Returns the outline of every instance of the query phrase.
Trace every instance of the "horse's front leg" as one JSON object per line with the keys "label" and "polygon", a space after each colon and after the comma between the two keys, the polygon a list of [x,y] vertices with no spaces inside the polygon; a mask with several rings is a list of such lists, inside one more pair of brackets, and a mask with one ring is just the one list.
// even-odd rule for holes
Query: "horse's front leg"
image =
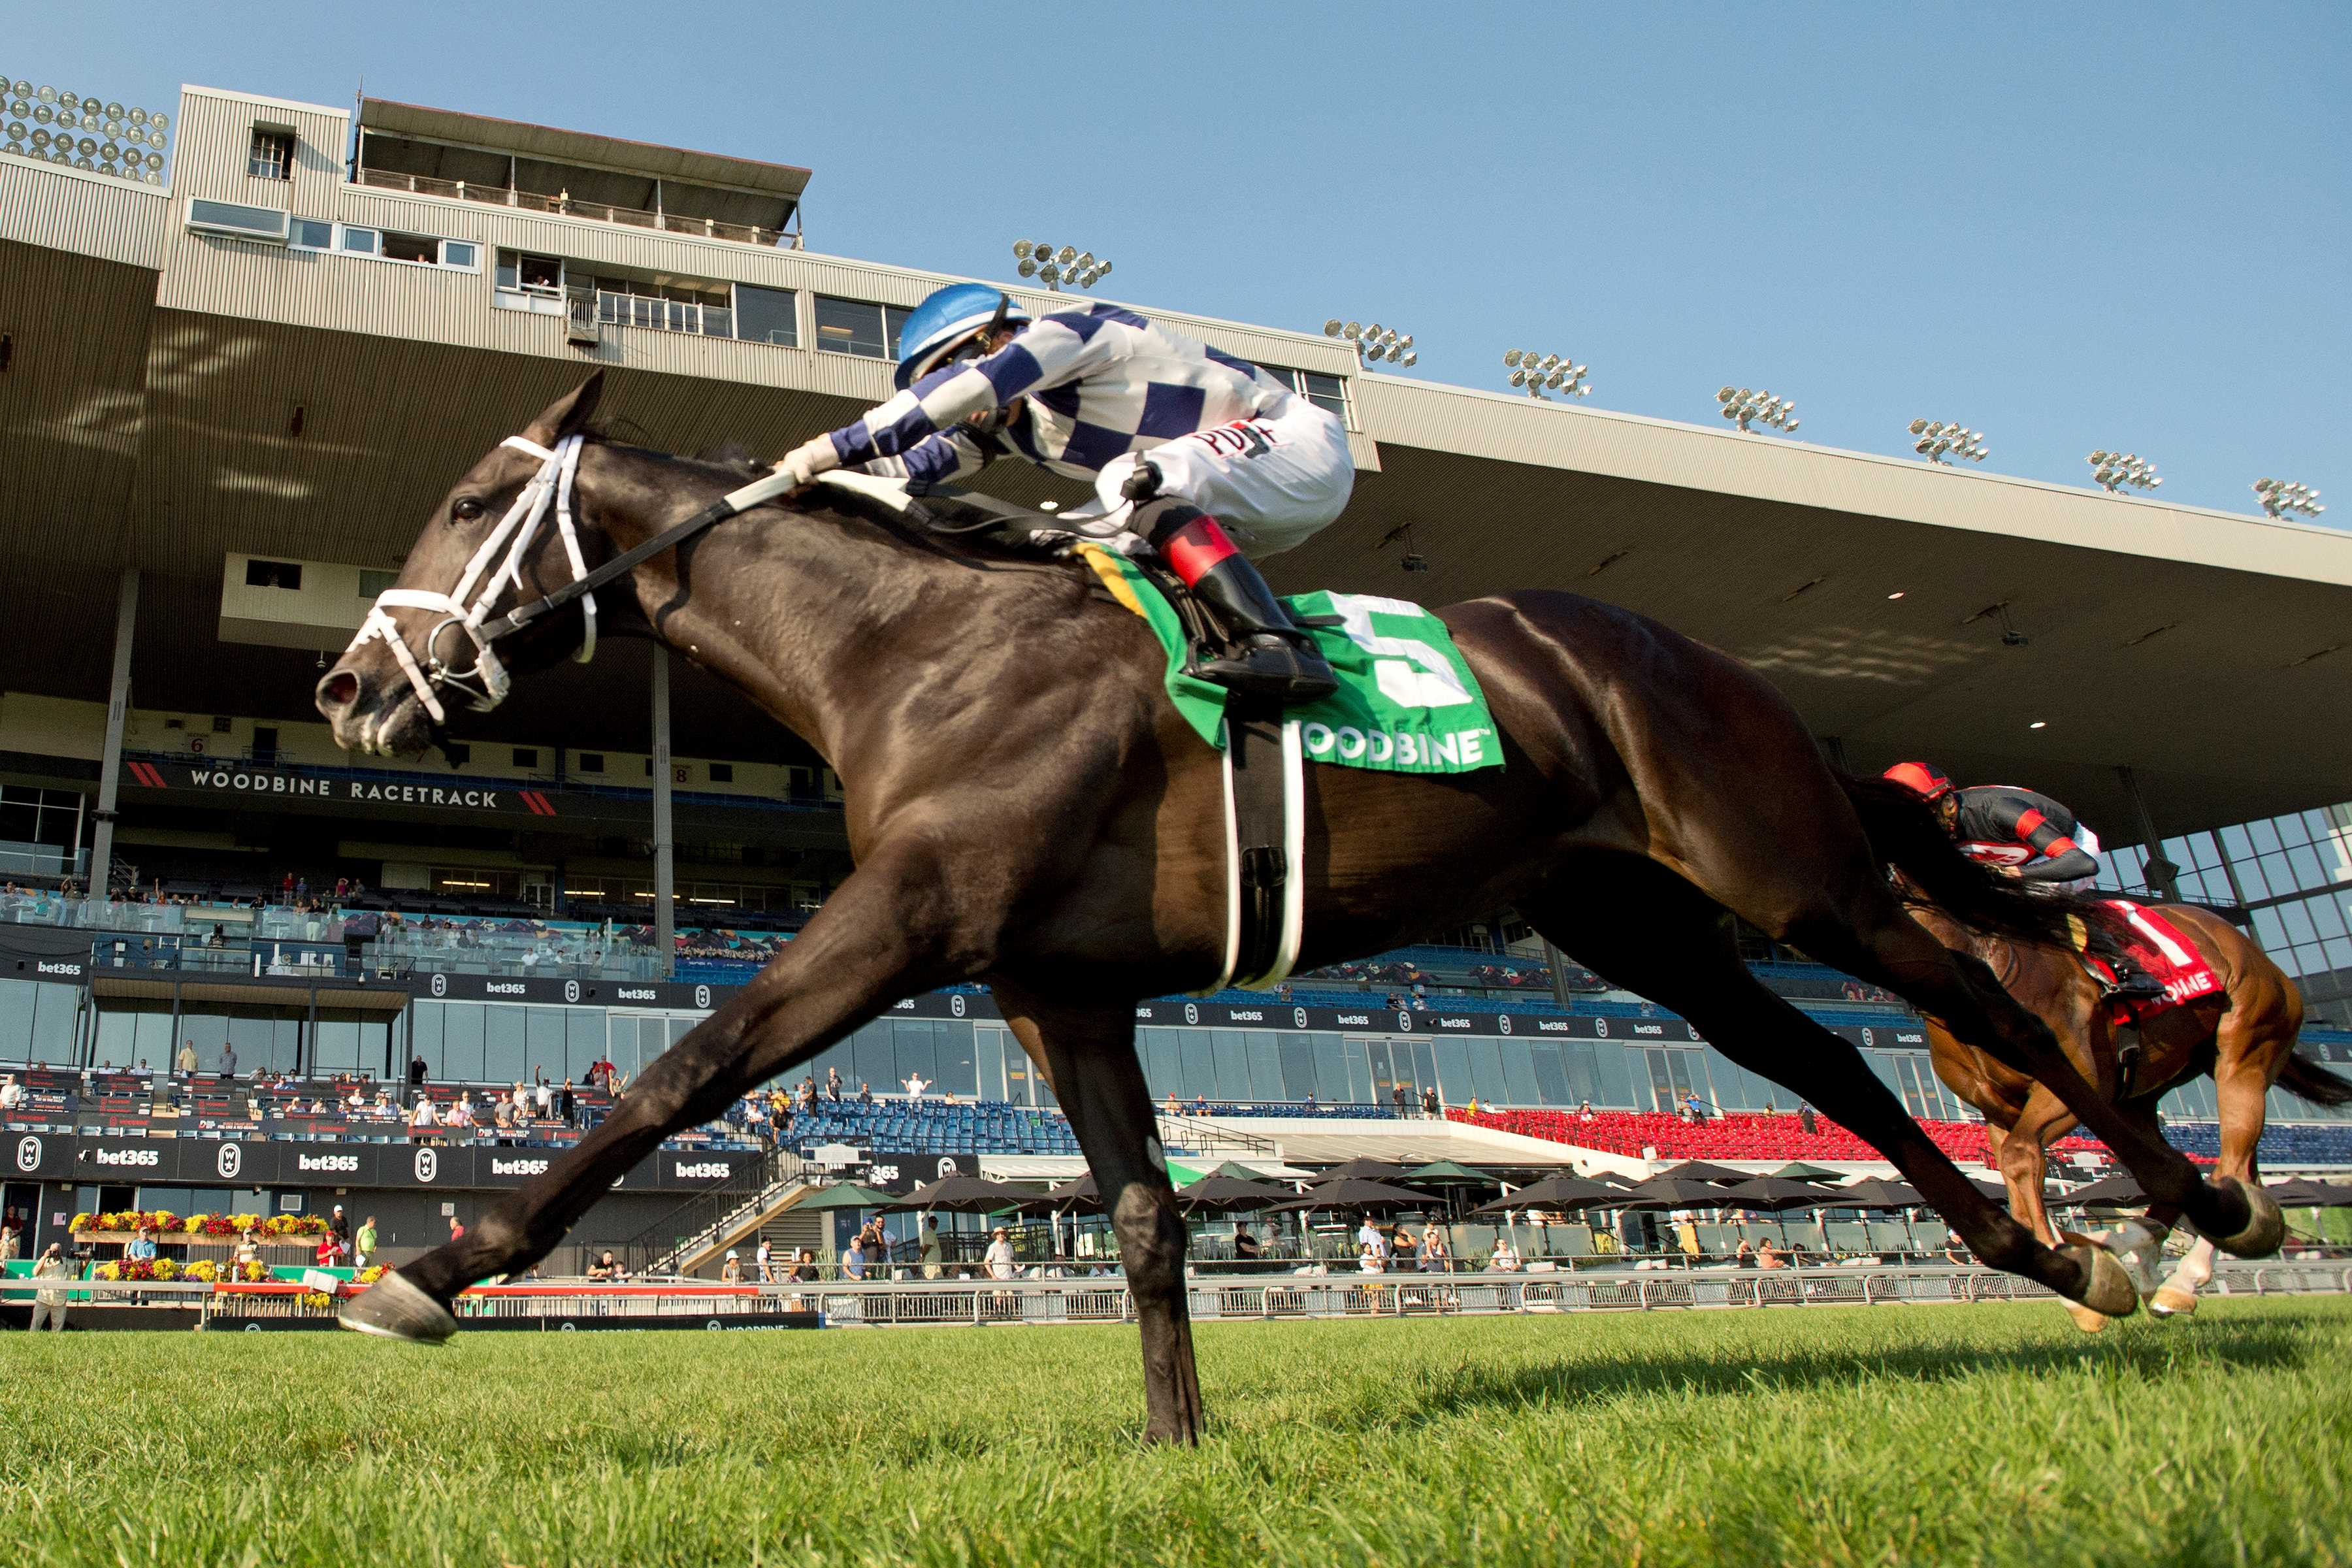
{"label": "horse's front leg", "polygon": [[943,879],[928,852],[890,855],[886,848],[842,885],[806,928],[736,996],[642,1071],[603,1123],[541,1175],[497,1205],[467,1235],[394,1271],[353,1300],[341,1315],[345,1326],[394,1337],[439,1342],[457,1328],[446,1306],[463,1289],[490,1276],[517,1273],[547,1255],[578,1219],[621,1176],[677,1131],[711,1121],[743,1093],[826,1048],[899,998],[963,976],[942,956],[952,950],[968,967],[976,952],[970,942],[954,942]]}
{"label": "horse's front leg", "polygon": [[1081,1144],[1119,1241],[1122,1261],[1141,1331],[1147,1403],[1147,1441],[1193,1444],[1202,1435],[1203,1420],[1189,1317],[1185,1268],[1188,1229],[1178,1211],[1143,1073],[1134,1047],[1134,1010],[1131,1003],[1093,1007],[1046,1006],[1023,989],[1000,984],[995,988],[1010,1026],[1032,1055],[1040,1060]]}

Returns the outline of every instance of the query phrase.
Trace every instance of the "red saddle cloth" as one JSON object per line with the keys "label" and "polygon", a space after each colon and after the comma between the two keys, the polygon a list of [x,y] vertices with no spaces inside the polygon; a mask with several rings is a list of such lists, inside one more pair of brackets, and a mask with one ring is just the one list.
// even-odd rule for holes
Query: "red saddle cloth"
{"label": "red saddle cloth", "polygon": [[[2163,998],[2119,1005],[2125,1022],[2134,1023],[2203,996],[2223,991],[2221,980],[2192,941],[2155,910],[2126,900],[2102,900],[2118,917],[2127,949],[2136,962],[2165,987]],[[2105,973],[2109,967],[2095,958],[2089,960],[2095,968]]]}

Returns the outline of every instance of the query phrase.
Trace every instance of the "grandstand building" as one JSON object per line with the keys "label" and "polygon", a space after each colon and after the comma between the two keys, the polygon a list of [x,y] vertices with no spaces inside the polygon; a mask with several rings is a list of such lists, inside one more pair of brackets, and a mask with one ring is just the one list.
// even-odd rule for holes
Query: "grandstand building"
{"label": "grandstand building", "polygon": [[[371,99],[344,110],[190,86],[169,114],[168,172],[105,160],[112,105],[67,143],[37,91],[14,83],[1,121],[46,128],[0,148],[0,1061],[39,1083],[38,1102],[12,1115],[6,1208],[40,1227],[131,1187],[193,1203],[225,1183],[220,1145],[240,1145],[235,1186],[303,1204],[333,1188],[384,1194],[417,1241],[444,1219],[428,1188],[491,1194],[538,1156],[447,1150],[421,1182],[415,1152],[298,1106],[117,1075],[194,1047],[208,1075],[231,1049],[240,1071],[485,1086],[641,1071],[793,931],[850,869],[836,781],[815,754],[705,676],[630,644],[544,675],[441,756],[353,766],[310,705],[317,673],[347,641],[454,475],[596,366],[610,372],[604,410],[647,446],[774,453],[887,397],[898,323],[941,278],[815,249],[799,221],[809,170]],[[2122,856],[2118,874],[2241,908],[2337,1021],[2349,1021],[2352,731],[2307,721],[2352,702],[2352,537],[2322,529],[1365,373],[1344,342],[1137,305],[1277,374],[1345,419],[1360,477],[1350,515],[1271,567],[1278,586],[1376,591],[1444,602],[1517,585],[1567,586],[1633,606],[1750,659],[1790,693],[1832,757],[1860,768],[1929,754],[1964,780],[2020,780],[2067,799],[2113,843],[2163,842],[2171,867]],[[1691,1097],[1728,1112],[1795,1107],[1637,998],[1588,989],[1499,911],[1491,925],[1274,995],[1153,1002],[1139,1020],[1152,1092],[1224,1108],[1391,1110],[1401,1101],[1654,1114]],[[983,994],[915,997],[814,1064],[888,1096],[917,1077],[965,1112],[892,1122],[906,1154],[1071,1156],[1067,1130]],[[1916,1020],[1823,970],[1759,950],[1773,980],[1852,1038],[1917,1115],[1965,1120],[1927,1069]],[[669,1150],[592,1217],[591,1235],[625,1237],[694,1184],[738,1180],[740,1148]],[[1028,504],[1082,495],[1040,469],[998,464],[984,488]],[[847,1110],[809,1133],[877,1148],[875,1116]],[[331,1169],[285,1149],[355,1147]],[[1008,284],[1033,310],[1068,301]],[[2210,1117],[2202,1084],[2173,1109]]]}

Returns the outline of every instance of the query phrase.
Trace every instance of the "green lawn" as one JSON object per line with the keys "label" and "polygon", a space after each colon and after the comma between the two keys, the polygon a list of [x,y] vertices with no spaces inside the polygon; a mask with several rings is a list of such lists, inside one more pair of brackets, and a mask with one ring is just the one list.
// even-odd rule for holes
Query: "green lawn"
{"label": "green lawn", "polygon": [[1150,1564],[1798,1562],[1801,1563],[2352,1563],[2352,1300],[2211,1301],[2189,1323],[2133,1321],[2085,1340],[2052,1304],[1207,1326],[1200,1338],[1213,1438],[1197,1452],[1145,1451],[1134,1331],[1107,1327],[467,1336],[438,1352],[348,1335],[9,1335],[0,1342],[0,1550],[7,1564],[394,1563],[1118,1563]]}

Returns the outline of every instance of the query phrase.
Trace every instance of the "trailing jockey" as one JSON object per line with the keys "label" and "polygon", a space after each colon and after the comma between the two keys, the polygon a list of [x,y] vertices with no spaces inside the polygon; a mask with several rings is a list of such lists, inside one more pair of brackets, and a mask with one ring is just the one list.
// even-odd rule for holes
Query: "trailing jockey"
{"label": "trailing jockey", "polygon": [[803,444],[774,466],[802,484],[836,468],[907,479],[913,493],[972,475],[993,458],[1010,453],[1096,486],[1097,501],[1065,516],[1105,521],[1089,534],[1148,545],[1236,634],[1237,653],[1195,665],[1192,672],[1234,689],[1288,702],[1314,700],[1337,688],[1330,668],[1288,616],[1243,550],[1263,557],[1291,548],[1337,519],[1349,499],[1354,472],[1341,421],[1255,365],[1107,303],[1034,318],[995,288],[970,282],[939,289],[908,315],[900,333],[896,395],[852,424]]}
{"label": "trailing jockey", "polygon": [[[1904,762],[1886,769],[1882,776],[1910,790],[1931,806],[1945,828],[1969,858],[1998,866],[2021,879],[2061,891],[2078,893],[2090,890],[2101,868],[2096,834],[2080,825],[2070,809],[2052,798],[2015,785],[1958,787],[1936,767],[1922,762]],[[2107,994],[2119,1001],[2156,1000],[2166,994],[2162,984],[2145,971],[2117,942],[2101,942],[2099,955],[2116,975]]]}

